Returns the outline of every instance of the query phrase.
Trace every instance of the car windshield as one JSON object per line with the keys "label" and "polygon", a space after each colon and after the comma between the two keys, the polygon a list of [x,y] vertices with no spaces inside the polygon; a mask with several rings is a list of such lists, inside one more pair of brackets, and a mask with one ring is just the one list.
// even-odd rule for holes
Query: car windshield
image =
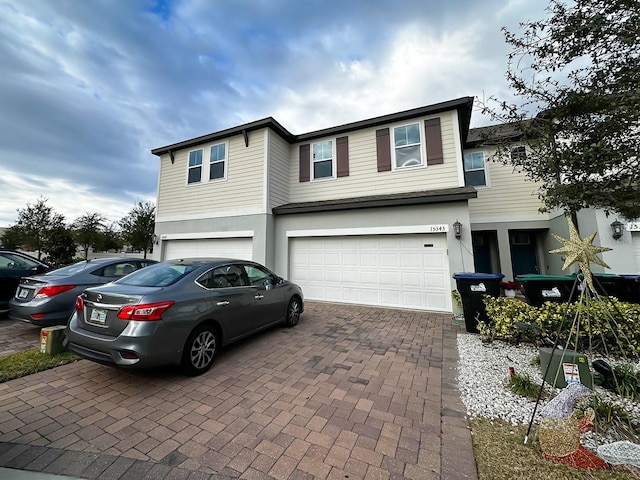
{"label": "car windshield", "polygon": [[134,272],[114,282],[120,285],[125,285],[151,287],[161,287],[171,285],[198,267],[191,265],[175,265],[168,263],[159,263]]}
{"label": "car windshield", "polygon": [[83,261],[71,265],[54,270],[45,274],[48,275],[53,276],[62,275],[71,275],[79,272],[87,268],[91,265],[94,265],[90,263],[92,262]]}

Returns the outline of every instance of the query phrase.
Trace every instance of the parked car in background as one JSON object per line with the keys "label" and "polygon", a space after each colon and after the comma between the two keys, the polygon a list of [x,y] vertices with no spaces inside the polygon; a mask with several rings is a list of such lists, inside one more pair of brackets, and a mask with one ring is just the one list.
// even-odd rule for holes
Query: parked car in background
{"label": "parked car in background", "polygon": [[254,262],[228,259],[184,259],[158,263],[107,285],[88,289],[77,298],[75,310],[65,330],[64,346],[82,357],[102,363],[126,367],[149,367],[168,364],[182,365],[186,373],[194,375],[202,373],[209,369],[219,348],[230,343],[276,324],[292,327],[296,325],[303,310],[303,295],[300,287],[276,275],[263,266]]}
{"label": "parked car in background", "polygon": [[20,282],[14,296],[9,302],[9,318],[29,322],[38,326],[65,325],[74,310],[76,297],[88,287],[100,285],[112,281],[157,262],[149,259],[133,258],[104,258],[80,262],[39,275],[33,275],[23,278]]}
{"label": "parked car in background", "polygon": [[51,266],[28,255],[9,249],[0,248],[0,313],[7,313],[9,301],[14,295],[21,278],[25,276],[37,274],[45,272],[51,269]]}

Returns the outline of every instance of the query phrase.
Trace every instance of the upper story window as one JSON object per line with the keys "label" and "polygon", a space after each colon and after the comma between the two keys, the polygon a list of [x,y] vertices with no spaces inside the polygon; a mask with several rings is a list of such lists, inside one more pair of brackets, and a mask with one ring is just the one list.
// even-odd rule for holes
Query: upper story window
{"label": "upper story window", "polygon": [[474,152],[464,154],[464,172],[466,185],[481,186],[486,186],[485,164],[483,152]]}
{"label": "upper story window", "polygon": [[511,149],[511,158],[512,160],[521,161],[526,159],[527,158],[526,149],[524,146],[517,146],[512,148]]}
{"label": "upper story window", "polygon": [[328,178],[335,178],[335,166],[334,162],[333,141],[331,140],[315,143],[312,146],[312,166],[313,178],[314,180]]}
{"label": "upper story window", "polygon": [[202,174],[202,163],[203,151],[204,150],[200,149],[189,152],[188,179],[189,184],[193,183],[197,183],[201,182]]}
{"label": "upper story window", "polygon": [[423,165],[421,149],[421,135],[419,122],[414,124],[406,125],[393,128],[393,139],[394,169],[398,169],[408,167],[419,166]]}
{"label": "upper story window", "polygon": [[226,178],[226,144],[222,143],[217,145],[212,146],[210,152],[210,162],[209,179],[212,180],[222,179]]}

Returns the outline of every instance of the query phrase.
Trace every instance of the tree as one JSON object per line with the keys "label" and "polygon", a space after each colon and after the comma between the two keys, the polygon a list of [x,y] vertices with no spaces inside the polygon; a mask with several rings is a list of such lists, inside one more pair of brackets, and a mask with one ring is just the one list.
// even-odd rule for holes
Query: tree
{"label": "tree", "polygon": [[155,205],[150,202],[145,202],[139,201],[134,208],[130,211],[128,215],[121,219],[120,224],[124,241],[133,248],[144,252],[144,259],[147,255],[147,252],[152,250],[153,246],[153,238],[155,226]]}
{"label": "tree", "polygon": [[547,10],[550,16],[545,20],[521,24],[522,37],[503,29],[506,42],[514,48],[508,57],[507,79],[515,95],[521,99],[519,105],[491,98],[481,109],[494,119],[517,128],[530,150],[528,155],[510,155],[509,147],[496,136],[492,139],[499,145],[496,159],[520,169],[532,180],[541,182],[539,194],[547,209],[560,208],[572,213],[587,207],[603,208],[607,213],[616,212],[630,220],[640,217],[640,10],[638,0],[574,0],[569,7],[558,0],[551,0]]}
{"label": "tree", "polygon": [[103,250],[113,250],[120,251],[123,247],[123,242],[119,231],[118,230],[118,225],[114,223],[109,223],[111,224],[106,224],[101,234],[100,249]]}
{"label": "tree", "polygon": [[11,249],[18,249],[22,245],[23,241],[23,237],[22,233],[18,227],[14,225],[7,228],[0,239],[0,243],[3,247]]}
{"label": "tree", "polygon": [[97,249],[103,239],[102,234],[105,219],[100,213],[86,213],[74,221],[73,225],[76,242],[81,246],[86,261],[88,258],[88,251],[90,247]]}
{"label": "tree", "polygon": [[72,230],[65,225],[61,218],[58,218],[53,225],[50,226],[46,238],[43,243],[43,248],[47,253],[46,261],[55,266],[63,266],[72,263],[76,253],[76,244],[74,240],[74,234]]}
{"label": "tree", "polygon": [[60,224],[64,222],[64,217],[54,212],[52,207],[50,207],[45,203],[49,200],[40,196],[35,205],[27,204],[27,207],[23,209],[18,209],[18,218],[15,227],[20,233],[22,238],[22,246],[26,248],[30,247],[38,251],[38,259],[41,259],[43,248],[47,238],[48,232],[53,228],[58,228]]}

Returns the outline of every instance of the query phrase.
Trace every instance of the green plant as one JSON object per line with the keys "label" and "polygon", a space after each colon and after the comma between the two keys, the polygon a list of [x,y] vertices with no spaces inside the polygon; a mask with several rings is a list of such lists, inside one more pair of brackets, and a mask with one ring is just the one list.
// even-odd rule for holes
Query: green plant
{"label": "green plant", "polygon": [[593,430],[606,435],[611,429],[623,435],[633,442],[637,442],[640,434],[640,425],[637,419],[633,417],[622,407],[598,395],[593,395],[587,399],[579,402],[576,406],[578,413],[578,418],[580,418],[588,408],[592,408],[595,414],[593,425]]}
{"label": "green plant", "polygon": [[462,309],[462,300],[461,295],[458,290],[455,289],[451,291],[452,298],[456,306],[460,309]]}
{"label": "green plant", "polygon": [[546,393],[542,386],[534,382],[530,375],[526,374],[522,375],[518,374],[513,374],[508,381],[508,388],[514,393],[528,398],[537,399],[540,393],[541,387],[543,390],[543,395]]}
{"label": "green plant", "polygon": [[[601,300],[590,299],[584,303],[561,303],[545,302],[541,307],[537,308],[513,298],[484,296],[488,321],[478,323],[478,330],[485,337],[509,340],[518,336],[518,323],[527,324],[536,324],[539,328],[539,337],[558,338],[559,344],[563,345],[568,342],[573,349],[632,358],[640,354],[640,305],[621,302],[612,297]],[[579,319],[580,326],[576,339],[575,330],[571,328],[574,319]]]}
{"label": "green plant", "polygon": [[640,400],[640,380],[633,365],[627,364],[619,364],[613,366],[613,375],[608,377],[596,373],[593,380],[599,385],[614,392],[624,398],[634,400]]}

